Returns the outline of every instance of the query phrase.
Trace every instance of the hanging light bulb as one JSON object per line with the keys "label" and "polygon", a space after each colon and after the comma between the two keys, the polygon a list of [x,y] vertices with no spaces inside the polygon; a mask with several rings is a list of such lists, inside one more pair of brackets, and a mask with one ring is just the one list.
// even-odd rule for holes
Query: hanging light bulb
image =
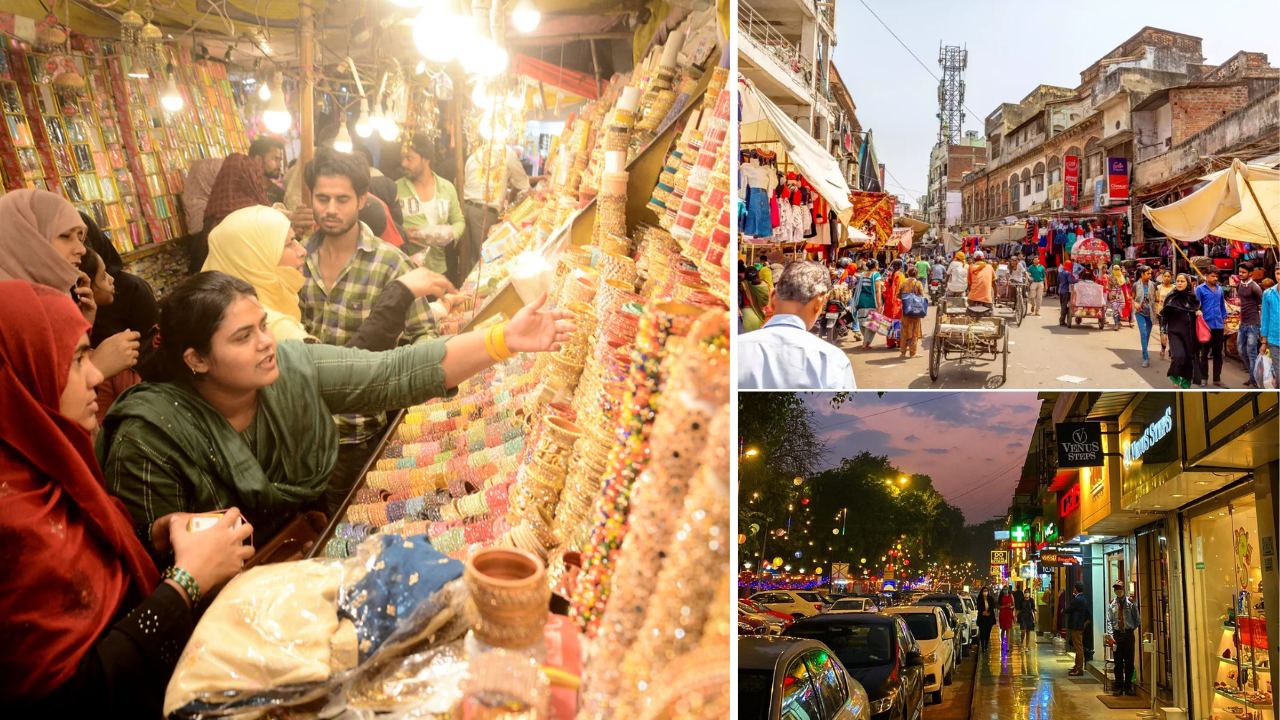
{"label": "hanging light bulb", "polygon": [[283,92],[278,89],[272,95],[263,114],[263,122],[268,131],[278,135],[283,134],[290,129],[292,120],[284,99]]}
{"label": "hanging light bulb", "polygon": [[127,74],[130,78],[139,79],[149,79],[150,75],[145,63],[140,59],[138,55],[128,55],[129,63],[129,68]]}
{"label": "hanging light bulb", "polygon": [[454,3],[449,0],[433,0],[426,4],[414,20],[413,35],[415,45],[424,56],[435,62],[446,63],[458,56],[460,51],[474,34],[470,18],[461,15],[456,11]]}
{"label": "hanging light bulb", "polygon": [[272,91],[269,83],[261,83],[258,90],[258,95],[261,100],[265,102],[270,100],[272,96]]}
{"label": "hanging light bulb", "polygon": [[540,21],[540,13],[536,5],[530,0],[519,0],[512,13],[512,21],[518,31],[525,34],[529,33],[536,29]]}
{"label": "hanging light bulb", "polygon": [[386,117],[379,129],[379,133],[383,140],[389,142],[393,142],[399,137],[400,131],[399,127],[396,121],[390,117]]}
{"label": "hanging light bulb", "polygon": [[388,121],[382,109],[381,103],[375,103],[373,114],[371,118],[371,126],[379,132]]}
{"label": "hanging light bulb", "polygon": [[350,153],[353,148],[353,144],[352,139],[347,129],[345,121],[343,122],[334,140],[333,145],[334,150],[344,153]]}
{"label": "hanging light bulb", "polygon": [[161,102],[164,108],[170,112],[177,112],[181,111],[184,105],[184,100],[178,89],[175,79],[174,68],[171,63],[168,67],[168,79],[164,92],[161,97]]}
{"label": "hanging light bulb", "polygon": [[371,120],[368,109],[368,100],[366,98],[361,100],[361,112],[355,124],[356,134],[363,138],[370,137],[376,128],[376,124]]}

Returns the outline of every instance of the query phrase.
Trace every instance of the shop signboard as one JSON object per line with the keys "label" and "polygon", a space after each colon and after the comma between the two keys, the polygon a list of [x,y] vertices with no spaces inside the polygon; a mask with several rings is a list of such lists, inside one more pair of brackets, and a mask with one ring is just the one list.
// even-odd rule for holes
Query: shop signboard
{"label": "shop signboard", "polygon": [[1095,182],[1094,188],[1092,212],[1099,212],[1103,206],[1103,199],[1106,189],[1106,179],[1102,178],[1098,178]]}
{"label": "shop signboard", "polygon": [[1129,200],[1129,185],[1128,158],[1122,157],[1107,157],[1107,191],[1108,201],[1112,203]]}
{"label": "shop signboard", "polygon": [[1080,156],[1069,155],[1064,158],[1064,205],[1066,209],[1075,209],[1078,200]]}
{"label": "shop signboard", "polygon": [[849,581],[851,577],[848,563],[832,563],[831,576],[833,582]]}
{"label": "shop signboard", "polygon": [[1151,394],[1139,402],[1121,436],[1121,448],[1123,473],[1122,484],[1125,503],[1131,502],[1155,487],[1168,475],[1167,470],[1175,463],[1181,463],[1181,452],[1179,440],[1178,416],[1172,394]]}
{"label": "shop signboard", "polygon": [[1009,555],[1007,550],[994,550],[990,552],[990,565],[1007,565],[1009,562]]}
{"label": "shop signboard", "polygon": [[1055,424],[1055,429],[1058,459],[1058,467],[1065,468],[1097,467],[1104,465],[1102,445],[1102,422],[1066,422]]}

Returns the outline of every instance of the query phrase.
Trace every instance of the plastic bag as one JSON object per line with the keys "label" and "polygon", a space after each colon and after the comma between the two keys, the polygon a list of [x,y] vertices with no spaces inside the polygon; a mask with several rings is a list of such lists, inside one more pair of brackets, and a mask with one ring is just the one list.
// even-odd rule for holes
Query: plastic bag
{"label": "plastic bag", "polygon": [[1254,370],[1254,376],[1258,381],[1260,388],[1273,390],[1278,388],[1280,384],[1280,378],[1275,377],[1272,359],[1268,352],[1260,352],[1255,361]]}
{"label": "plastic bag", "polygon": [[539,252],[526,252],[519,255],[513,260],[509,275],[510,280],[521,300],[525,303],[530,303],[543,293],[548,291],[554,278],[554,269]]}

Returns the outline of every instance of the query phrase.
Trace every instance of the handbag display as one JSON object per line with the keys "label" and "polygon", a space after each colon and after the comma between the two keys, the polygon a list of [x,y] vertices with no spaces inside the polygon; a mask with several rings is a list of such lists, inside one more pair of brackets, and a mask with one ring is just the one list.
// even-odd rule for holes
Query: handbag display
{"label": "handbag display", "polygon": [[300,513],[263,546],[257,550],[253,556],[245,562],[244,570],[260,565],[277,563],[302,559],[314,543],[318,541],[328,524],[328,520],[324,513],[317,511],[309,511]]}

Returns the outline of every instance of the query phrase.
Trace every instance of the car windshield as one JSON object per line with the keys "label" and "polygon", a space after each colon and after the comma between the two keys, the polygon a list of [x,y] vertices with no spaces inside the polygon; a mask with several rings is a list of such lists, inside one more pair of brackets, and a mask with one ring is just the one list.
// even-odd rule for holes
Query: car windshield
{"label": "car windshield", "polygon": [[962,599],[967,610],[971,612],[976,611],[976,606],[974,602],[971,598],[966,597]]}
{"label": "car windshield", "polygon": [[918,640],[932,640],[938,638],[939,630],[936,616],[932,613],[918,612],[920,613],[906,613],[902,614],[913,636]]}
{"label": "car windshield", "polygon": [[960,599],[941,595],[930,595],[924,597],[923,600],[929,602],[946,602],[956,613],[965,613],[964,604]]}
{"label": "car windshield", "polygon": [[796,595],[802,600],[811,603],[822,603],[823,601],[818,595],[817,593],[811,592],[797,592]]}
{"label": "car windshield", "polygon": [[832,611],[841,610],[847,611],[852,610],[860,611],[865,609],[867,601],[865,599],[858,598],[854,599],[843,599],[836,601],[832,607]]}
{"label": "car windshield", "polygon": [[744,720],[767,720],[770,714],[771,696],[773,680],[773,670],[753,669],[739,669],[738,698],[738,717]]}
{"label": "car windshield", "polygon": [[892,639],[892,626],[887,624],[862,625],[822,623],[800,623],[787,630],[786,635],[818,640],[827,645],[847,668],[859,668],[885,665],[893,662]]}

